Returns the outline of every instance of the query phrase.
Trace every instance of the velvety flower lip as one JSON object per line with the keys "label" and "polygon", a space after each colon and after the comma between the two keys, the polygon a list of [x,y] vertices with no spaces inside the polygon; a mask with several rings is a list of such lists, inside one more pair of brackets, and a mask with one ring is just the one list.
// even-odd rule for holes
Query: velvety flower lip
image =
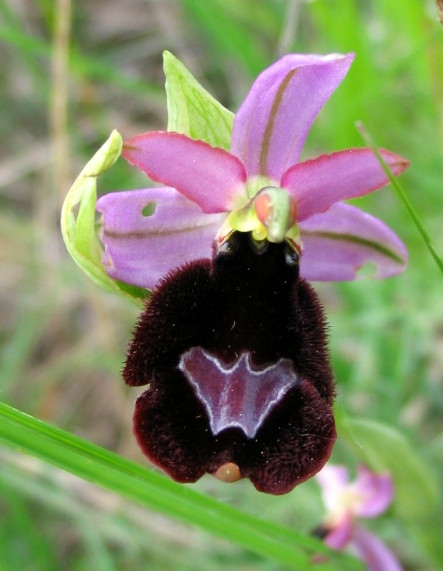
{"label": "velvety flower lip", "polygon": [[394,492],[393,483],[390,475],[386,473],[378,474],[362,465],[358,467],[357,478],[350,483],[347,470],[344,466],[336,466],[328,464],[315,477],[321,487],[323,500],[327,513],[323,526],[321,527],[325,541],[332,548],[341,550],[348,546],[353,551],[366,563],[369,571],[401,571],[402,567],[392,552],[377,537],[367,530],[358,522],[356,518],[374,518],[386,511],[392,501]]}
{"label": "velvety flower lip", "polygon": [[250,233],[235,232],[211,260],[198,260],[182,266],[167,276],[155,290],[137,325],[124,370],[125,383],[134,386],[149,384],[149,388],[137,399],[134,416],[134,432],[140,446],[148,458],[178,482],[194,482],[208,472],[231,482],[241,477],[248,478],[259,491],[274,494],[286,493],[316,473],[329,458],[336,436],[332,407],[334,386],[326,343],[325,320],[316,294],[306,281],[299,278],[298,257],[292,255],[287,243],[270,243],[258,253]]}
{"label": "velvety flower lip", "polygon": [[[277,232],[300,244],[303,251],[301,267],[302,275],[315,280],[350,280],[360,276],[362,267],[369,265],[375,268],[374,277],[381,278],[394,275],[405,269],[408,253],[399,238],[384,224],[353,207],[346,208],[340,201],[361,196],[387,185],[388,178],[370,149],[362,148],[343,150],[298,163],[308,131],[321,108],[343,79],[353,60],[353,54],[310,55],[292,54],[280,59],[257,78],[235,117],[230,152],[174,132],[151,132],[137,136],[125,142],[123,154],[128,161],[143,171],[152,180],[170,188],[152,198],[153,189],[143,189],[132,196],[125,193],[113,193],[112,200],[102,196],[96,208],[103,213],[104,225],[103,242],[105,246],[104,264],[111,275],[121,281],[148,288],[154,287],[165,270],[170,271],[176,267],[178,251],[186,262],[210,251],[213,239],[223,230],[223,238],[232,230],[251,231],[273,240],[254,211],[254,201],[264,187],[278,188],[289,195],[295,215],[294,225]],[[410,165],[407,160],[391,151],[380,149],[381,155],[396,177]],[[140,215],[140,203],[154,202],[162,217]],[[151,255],[159,243],[159,234],[165,237],[160,257]],[[178,197],[170,200],[172,189],[183,197],[181,213],[177,211]],[[183,227],[190,250],[183,247]],[[137,233],[132,231],[132,220],[137,220]],[[167,219],[164,234],[160,226],[162,219]],[[128,264],[128,253],[132,247],[134,252]]]}

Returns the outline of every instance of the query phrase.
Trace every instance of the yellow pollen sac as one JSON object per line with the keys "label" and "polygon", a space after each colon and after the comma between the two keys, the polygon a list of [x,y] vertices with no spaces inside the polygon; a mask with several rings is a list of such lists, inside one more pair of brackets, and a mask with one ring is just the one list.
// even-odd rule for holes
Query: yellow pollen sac
{"label": "yellow pollen sac", "polygon": [[231,483],[235,482],[239,480],[243,477],[240,472],[238,465],[232,462],[227,462],[219,467],[213,474],[214,477],[222,481],[227,483]]}

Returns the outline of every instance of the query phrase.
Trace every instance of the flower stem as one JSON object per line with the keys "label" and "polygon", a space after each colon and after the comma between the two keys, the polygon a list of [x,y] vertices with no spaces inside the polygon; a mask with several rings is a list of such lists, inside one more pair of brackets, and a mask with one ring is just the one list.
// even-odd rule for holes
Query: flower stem
{"label": "flower stem", "polygon": [[364,141],[374,154],[389,179],[391,184],[396,192],[398,196],[403,203],[426,244],[429,250],[431,255],[442,273],[443,273],[443,259],[437,252],[433,244],[430,236],[401,184],[395,177],[381,155],[377,146],[374,140],[365,127],[362,122],[358,121],[356,125]]}

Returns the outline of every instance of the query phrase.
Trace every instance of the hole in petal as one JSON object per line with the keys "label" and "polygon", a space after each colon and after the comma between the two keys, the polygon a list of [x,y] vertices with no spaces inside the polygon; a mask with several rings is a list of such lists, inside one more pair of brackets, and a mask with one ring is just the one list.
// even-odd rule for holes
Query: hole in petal
{"label": "hole in petal", "polygon": [[366,261],[361,267],[357,269],[356,273],[356,277],[359,279],[366,278],[371,278],[375,276],[377,272],[377,266],[375,263],[371,261]]}
{"label": "hole in petal", "polygon": [[141,212],[142,214],[142,216],[147,217],[152,216],[155,212],[157,205],[157,203],[152,201],[148,203],[148,204],[144,206]]}

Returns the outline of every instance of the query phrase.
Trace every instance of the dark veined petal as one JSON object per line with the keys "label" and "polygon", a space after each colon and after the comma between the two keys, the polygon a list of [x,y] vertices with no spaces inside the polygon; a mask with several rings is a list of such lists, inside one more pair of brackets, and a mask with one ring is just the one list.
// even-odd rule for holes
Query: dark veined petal
{"label": "dark veined petal", "polygon": [[355,279],[368,273],[361,274],[363,268],[370,270],[371,277],[383,278],[395,275],[404,270],[408,259],[407,251],[403,243],[393,231],[381,221],[353,206],[342,203],[336,203],[325,213],[312,216],[299,224],[303,250],[300,268],[301,275],[310,281],[346,281]]}
{"label": "dark veined petal", "polygon": [[[354,148],[321,156],[317,158],[297,164],[284,173],[281,182],[281,186],[287,189],[296,200],[298,221],[303,221],[311,216],[325,211],[336,202],[365,195],[388,184],[389,179],[370,148]],[[410,164],[408,160],[390,151],[379,149],[381,155],[395,176],[401,174]]]}
{"label": "dark veined petal", "polygon": [[267,175],[278,182],[285,171],[297,162],[312,123],[322,107],[344,78],[353,60],[353,54],[332,54],[328,56],[300,54],[291,54],[283,57],[259,75],[235,117],[232,137],[231,152],[241,160],[245,166],[248,176],[260,174]]}
{"label": "dark veined petal", "polygon": [[151,289],[156,285],[163,276],[185,262],[200,258],[207,258],[211,256],[213,240],[225,217],[223,214],[204,215],[199,207],[174,189],[162,187],[111,193],[100,198],[97,203],[97,210],[103,214],[103,223],[102,238],[105,248],[103,263],[109,275],[121,281]]}

